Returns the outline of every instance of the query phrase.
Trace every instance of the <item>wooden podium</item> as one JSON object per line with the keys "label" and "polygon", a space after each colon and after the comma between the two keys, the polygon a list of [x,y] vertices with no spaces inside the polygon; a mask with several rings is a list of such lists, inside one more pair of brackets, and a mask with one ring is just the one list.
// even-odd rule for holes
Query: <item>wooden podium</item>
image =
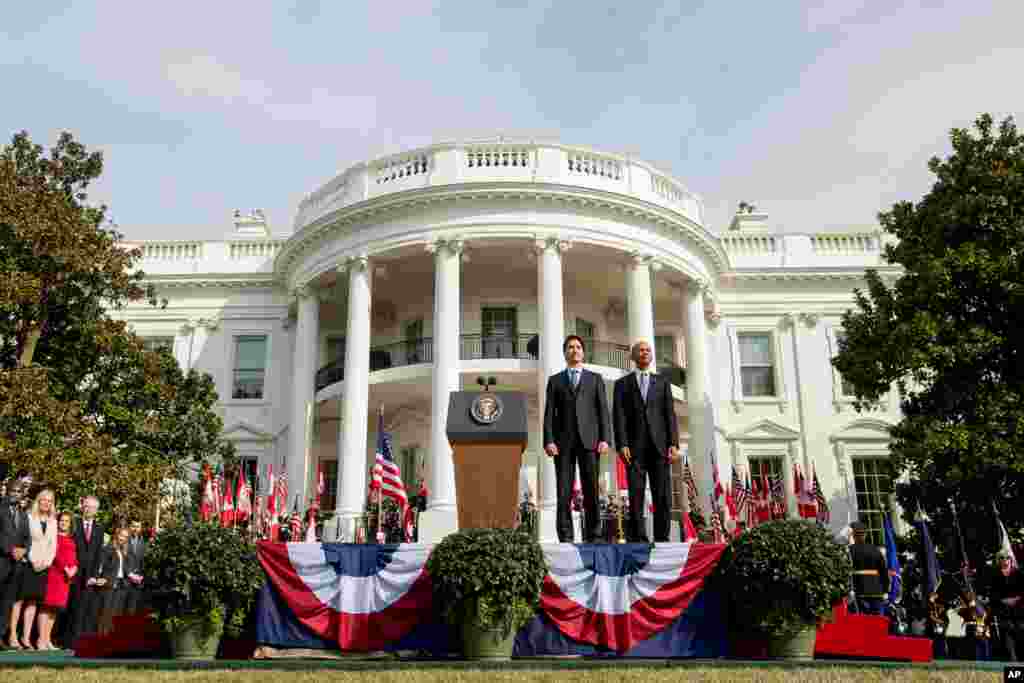
{"label": "wooden podium", "polygon": [[449,397],[449,407],[446,432],[453,451],[459,529],[480,528],[512,528],[516,527],[521,462],[528,438],[525,394],[521,392],[483,392],[452,392]]}

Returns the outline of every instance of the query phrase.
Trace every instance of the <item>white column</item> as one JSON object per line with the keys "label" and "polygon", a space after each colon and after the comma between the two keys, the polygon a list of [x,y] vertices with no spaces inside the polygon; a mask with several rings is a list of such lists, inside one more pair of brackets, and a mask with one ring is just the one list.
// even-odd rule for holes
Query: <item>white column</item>
{"label": "white column", "polygon": [[[540,329],[539,334],[540,357],[538,379],[539,429],[542,436],[547,378],[566,367],[562,347],[565,327],[564,312],[562,254],[570,244],[555,237],[536,240],[535,247],[538,259],[538,280]],[[557,542],[556,513],[557,491],[554,461],[544,453],[542,443],[538,470],[540,479],[538,509],[538,533],[540,542]]]}
{"label": "white column", "polygon": [[461,301],[460,288],[460,273],[463,242],[459,240],[438,241],[428,245],[427,249],[435,255],[435,283],[433,331],[433,362],[430,447],[428,456],[429,488],[428,510],[420,517],[420,542],[436,543],[458,528],[454,466],[451,447],[446,434],[449,398],[450,392],[461,390],[460,367]]}
{"label": "white column", "polygon": [[[689,418],[689,432],[690,436],[688,454],[692,467],[702,473],[700,491],[701,495],[700,504],[706,515],[710,512],[707,507],[708,495],[713,492],[713,480],[709,456],[714,440],[714,414],[710,387],[704,294],[706,287],[705,282],[690,280],[683,295],[684,306],[683,315],[685,322],[684,334],[686,351],[686,396]],[[719,462],[719,475],[721,479],[721,462]]]}
{"label": "white column", "polygon": [[369,260],[365,257],[349,258],[338,272],[348,274],[347,327],[345,346],[345,360],[338,448],[337,516],[339,525],[338,538],[350,541],[354,539],[354,520],[362,514],[367,490],[367,451],[369,399],[368,393],[369,360],[371,336],[371,272]]}
{"label": "white column", "polygon": [[297,316],[292,371],[292,395],[289,434],[289,442],[285,465],[289,490],[288,511],[296,506],[301,511],[305,510],[312,429],[312,413],[315,409],[315,375],[318,356],[317,347],[319,328],[319,301],[315,290],[307,285],[296,288]]}
{"label": "white column", "polygon": [[651,371],[656,370],[655,339],[651,277],[652,269],[657,268],[652,257],[634,254],[631,262],[627,264],[626,273],[628,342],[631,346],[639,340],[645,340],[650,344],[652,353]]}

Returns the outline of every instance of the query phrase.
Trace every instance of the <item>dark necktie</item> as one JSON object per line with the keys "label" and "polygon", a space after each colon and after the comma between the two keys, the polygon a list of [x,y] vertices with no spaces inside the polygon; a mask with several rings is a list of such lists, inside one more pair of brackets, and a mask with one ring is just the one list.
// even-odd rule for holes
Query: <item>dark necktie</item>
{"label": "dark necktie", "polygon": [[45,535],[46,534],[47,524],[46,520],[41,520],[40,522],[43,535]]}

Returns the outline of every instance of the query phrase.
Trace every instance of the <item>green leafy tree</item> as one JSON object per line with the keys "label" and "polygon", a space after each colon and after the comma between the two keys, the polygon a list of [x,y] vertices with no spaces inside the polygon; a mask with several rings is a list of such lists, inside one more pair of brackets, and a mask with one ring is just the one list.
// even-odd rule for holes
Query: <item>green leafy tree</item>
{"label": "green leafy tree", "polygon": [[152,290],[143,286],[143,272],[134,267],[141,253],[123,248],[120,235],[106,223],[106,207],[87,204],[87,187],[103,172],[102,154],[89,151],[65,132],[48,154],[22,131],[0,150],[0,439],[0,460],[30,471],[56,488],[65,506],[92,492],[109,502],[107,510],[118,516],[153,514],[160,481],[179,475],[185,462],[232,456],[231,449],[220,438],[222,423],[213,408],[218,396],[210,377],[193,371],[184,374],[169,355],[145,350],[140,339],[108,313],[134,302],[158,303]]}
{"label": "green leafy tree", "polygon": [[1024,337],[1019,331],[1024,315],[1024,140],[1009,117],[996,127],[991,116],[983,114],[972,128],[951,131],[952,155],[928,162],[936,182],[918,203],[900,202],[879,216],[884,231],[897,239],[885,247],[884,260],[904,270],[890,287],[874,269],[866,273],[867,291],[856,291],[856,308],[843,316],[845,334],[833,364],[854,387],[860,409],[877,400],[896,385],[901,393],[902,421],[892,429],[891,455],[895,471],[908,471],[912,482],[897,488],[897,496],[909,515],[920,507],[932,517],[940,537],[951,543],[955,537],[951,501],[955,502],[966,545],[975,553],[975,567],[994,539],[993,502],[1009,528],[1020,528],[1024,521],[1024,506],[1017,505],[1024,483]]}

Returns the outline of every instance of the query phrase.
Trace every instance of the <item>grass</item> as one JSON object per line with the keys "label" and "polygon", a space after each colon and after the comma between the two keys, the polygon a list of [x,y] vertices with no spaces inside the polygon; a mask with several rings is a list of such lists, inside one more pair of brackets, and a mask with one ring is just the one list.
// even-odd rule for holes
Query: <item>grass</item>
{"label": "grass", "polygon": [[262,669],[175,671],[158,671],[122,668],[61,668],[58,673],[51,667],[0,669],[0,678],[25,683],[51,683],[55,680],[83,683],[191,683],[203,681],[222,683],[281,683],[282,678],[287,678],[288,683],[364,682],[371,683],[521,683],[525,682],[564,683],[618,683],[622,682],[675,683],[686,681],[781,683],[830,683],[836,681],[864,681],[869,683],[886,681],[943,682],[961,681],[990,683],[1002,680],[1002,671],[949,670],[904,667],[890,668],[815,665],[807,668],[788,666],[689,666],[683,663],[677,666],[576,669],[553,667],[549,669],[483,670],[462,667],[394,670],[348,671],[321,669],[312,662],[310,670],[286,672]]}

